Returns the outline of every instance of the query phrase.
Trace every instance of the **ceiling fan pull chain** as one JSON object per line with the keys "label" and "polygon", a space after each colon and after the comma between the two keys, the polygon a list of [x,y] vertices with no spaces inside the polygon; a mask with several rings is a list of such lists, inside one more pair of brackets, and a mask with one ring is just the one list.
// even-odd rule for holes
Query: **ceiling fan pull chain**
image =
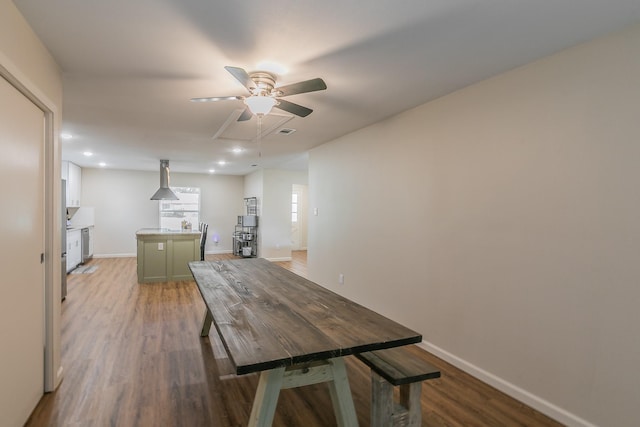
{"label": "ceiling fan pull chain", "polygon": [[258,114],[260,115],[257,115],[258,124],[257,129],[257,136],[258,154],[258,158],[260,161],[261,157],[261,135],[262,119],[262,115]]}

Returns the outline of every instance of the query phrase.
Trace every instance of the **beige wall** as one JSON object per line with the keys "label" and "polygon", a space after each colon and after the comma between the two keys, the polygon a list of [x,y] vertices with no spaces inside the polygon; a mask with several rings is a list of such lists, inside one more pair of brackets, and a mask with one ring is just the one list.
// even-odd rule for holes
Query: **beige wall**
{"label": "beige wall", "polygon": [[[62,84],[59,70],[54,60],[17,10],[11,1],[3,0],[0,4],[0,74],[26,92],[29,98],[51,116],[51,128],[46,134],[45,171],[46,213],[45,217],[46,241],[45,253],[49,256],[45,265],[46,283],[45,293],[47,299],[45,312],[46,322],[45,328],[47,347],[45,359],[45,389],[50,390],[57,386],[62,378],[62,371],[60,355],[60,276],[60,233],[58,225],[60,221],[60,187],[56,178],[60,175],[60,152],[57,137],[60,128],[62,103]],[[3,150],[9,150],[11,146],[3,146]],[[12,144],[9,140],[2,144]],[[11,245],[15,242],[4,242]]]}
{"label": "beige wall", "polygon": [[[149,200],[160,184],[158,172],[149,172],[83,168],[82,173],[82,205],[94,207],[95,211],[94,252],[96,256],[135,256],[136,250],[135,233],[139,228],[159,227],[159,202]],[[171,172],[171,186],[192,186],[201,188],[201,221],[209,224],[206,253],[223,253],[232,251],[231,237],[237,216],[241,212],[243,193],[243,177],[200,174],[188,174]],[[213,241],[214,234],[218,234],[219,240],[217,246]]]}
{"label": "beige wall", "polygon": [[37,95],[46,98],[60,109],[62,104],[62,85],[59,69],[52,57],[11,1],[0,0],[0,58],[2,66],[15,70]]}
{"label": "beige wall", "polygon": [[[309,156],[310,211],[318,207],[318,216],[309,216],[309,270],[311,279],[377,310],[421,332],[428,347],[449,360],[570,425],[635,426],[640,389],[638,326],[640,322],[640,195],[637,188],[640,181],[640,27],[585,44],[480,83],[314,149]],[[345,285],[337,285],[338,273],[345,274]]]}
{"label": "beige wall", "polygon": [[[259,218],[257,234],[257,257],[264,257],[262,245],[263,241],[262,237],[263,231],[262,223],[264,219],[262,214],[263,210],[264,186],[264,170],[260,169],[244,177],[244,198],[255,197],[257,198],[257,211]],[[237,214],[241,215],[245,215],[247,211],[245,206],[243,204],[241,211]]]}
{"label": "beige wall", "polygon": [[[298,171],[260,170],[245,177],[219,175],[171,173],[171,186],[196,186],[201,188],[201,209],[202,221],[209,224],[208,240],[206,249],[208,253],[232,252],[231,236],[238,216],[245,213],[243,197],[258,197],[259,227],[259,256],[272,259],[291,259],[291,249],[290,198],[293,184],[307,184],[307,173]],[[159,225],[158,202],[149,200],[159,185],[158,172],[151,172],[85,168],[82,171],[82,205],[95,208],[94,256],[133,256],[136,252],[135,231],[144,227],[155,227]],[[216,246],[212,240],[215,233],[221,238]]]}

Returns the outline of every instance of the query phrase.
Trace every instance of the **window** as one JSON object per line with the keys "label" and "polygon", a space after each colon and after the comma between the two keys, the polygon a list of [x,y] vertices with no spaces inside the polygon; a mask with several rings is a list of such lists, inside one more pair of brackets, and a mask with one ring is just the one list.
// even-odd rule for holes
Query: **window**
{"label": "window", "polygon": [[298,221],[298,194],[293,192],[292,197],[292,205],[291,210],[292,214],[291,219],[294,224]]}
{"label": "window", "polygon": [[200,188],[192,187],[170,187],[179,199],[177,200],[161,200],[159,204],[160,214],[160,228],[164,228],[172,230],[178,230],[182,228],[183,221],[190,223],[193,230],[197,230],[199,226],[200,194]]}

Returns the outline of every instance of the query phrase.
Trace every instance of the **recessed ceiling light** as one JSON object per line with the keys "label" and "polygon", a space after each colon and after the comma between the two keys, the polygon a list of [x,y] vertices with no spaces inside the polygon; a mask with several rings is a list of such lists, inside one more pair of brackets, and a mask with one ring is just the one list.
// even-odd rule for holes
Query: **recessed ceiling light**
{"label": "recessed ceiling light", "polygon": [[101,167],[105,167],[106,165],[106,163],[104,162],[100,162],[99,165]]}
{"label": "recessed ceiling light", "polygon": [[215,174],[215,169],[209,169],[209,173],[213,174],[214,172]]}
{"label": "recessed ceiling light", "polygon": [[60,138],[65,139],[63,140],[68,140],[73,138],[74,137],[70,134],[66,133],[62,133],[61,135],[60,133]]}
{"label": "recessed ceiling light", "polygon": [[93,153],[89,151],[85,151],[84,153],[83,151],[83,155],[87,157],[89,157],[93,156]]}
{"label": "recessed ceiling light", "polygon": [[222,160],[217,162],[219,163],[218,164],[221,166],[225,165],[226,163],[226,161]]}
{"label": "recessed ceiling light", "polygon": [[243,149],[238,147],[236,148],[235,148],[231,151],[234,151],[232,152],[238,154],[242,152],[243,150]]}

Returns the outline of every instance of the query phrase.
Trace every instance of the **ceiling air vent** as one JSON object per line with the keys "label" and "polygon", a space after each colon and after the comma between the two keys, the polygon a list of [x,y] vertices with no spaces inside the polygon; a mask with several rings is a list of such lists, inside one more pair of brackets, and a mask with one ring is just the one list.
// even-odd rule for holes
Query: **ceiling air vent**
{"label": "ceiling air vent", "polygon": [[295,132],[297,130],[293,129],[287,128],[281,128],[276,134],[289,135]]}

